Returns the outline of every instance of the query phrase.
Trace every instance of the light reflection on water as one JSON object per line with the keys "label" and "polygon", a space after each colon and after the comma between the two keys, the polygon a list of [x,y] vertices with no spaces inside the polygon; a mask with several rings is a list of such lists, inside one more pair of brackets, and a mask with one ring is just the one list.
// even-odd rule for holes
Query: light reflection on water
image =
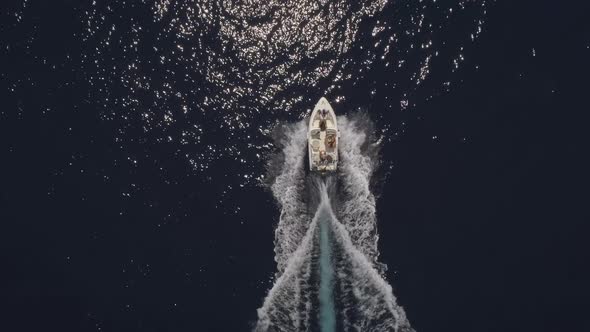
{"label": "light reflection on water", "polygon": [[[93,98],[102,104],[104,121],[115,121],[119,128],[117,140],[121,148],[138,141],[151,145],[167,145],[178,157],[185,158],[196,172],[206,172],[220,163],[231,163],[238,172],[227,182],[245,185],[257,182],[262,173],[263,156],[273,148],[269,135],[273,126],[280,121],[302,119],[322,94],[339,105],[358,105],[357,97],[384,94],[388,103],[377,117],[386,117],[385,112],[399,112],[414,108],[420,101],[414,95],[421,89],[428,89],[428,97],[450,88],[449,74],[459,69],[465,58],[465,53],[482,31],[486,12],[486,1],[458,1],[454,3],[434,1],[297,1],[234,1],[160,0],[153,3],[120,1],[108,3],[96,1],[84,13],[84,40],[89,47],[83,55],[86,74],[94,89]],[[382,121],[379,128],[385,136],[391,135],[390,128],[400,124]],[[382,86],[377,86],[376,75],[390,77]],[[443,73],[432,80],[431,73]],[[457,40],[457,30],[465,37]]]}

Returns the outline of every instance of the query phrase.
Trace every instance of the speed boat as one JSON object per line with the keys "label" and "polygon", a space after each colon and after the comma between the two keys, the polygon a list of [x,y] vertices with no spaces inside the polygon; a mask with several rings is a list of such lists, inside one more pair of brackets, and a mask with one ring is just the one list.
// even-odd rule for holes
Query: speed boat
{"label": "speed boat", "polygon": [[322,97],[315,106],[312,112],[309,123],[308,134],[309,166],[311,171],[322,172],[333,172],[337,170],[338,158],[338,146],[339,132],[337,126],[337,120],[334,111],[326,98]]}

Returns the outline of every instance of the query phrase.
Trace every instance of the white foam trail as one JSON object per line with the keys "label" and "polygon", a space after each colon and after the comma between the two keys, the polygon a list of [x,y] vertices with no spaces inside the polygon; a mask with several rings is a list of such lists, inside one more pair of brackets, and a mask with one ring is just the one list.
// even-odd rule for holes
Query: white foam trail
{"label": "white foam trail", "polygon": [[303,120],[297,123],[281,127],[281,138],[278,143],[282,148],[282,165],[271,187],[272,192],[281,210],[280,217],[275,232],[275,260],[277,264],[277,279],[266,297],[262,307],[258,309],[258,320],[254,331],[309,331],[310,316],[312,311],[311,286],[309,282],[311,278],[314,250],[312,243],[315,236],[317,222],[312,222],[307,213],[307,207],[304,196],[305,190],[305,155],[307,127]]}
{"label": "white foam trail", "polygon": [[286,267],[289,258],[301,243],[309,225],[310,219],[307,213],[307,206],[304,200],[305,174],[305,165],[304,161],[305,157],[307,140],[307,128],[304,121],[299,122],[282,128],[285,132],[281,143],[283,147],[284,162],[280,173],[271,187],[273,194],[277,201],[281,209],[279,222],[275,231],[275,260],[277,263],[278,273],[281,274]]}
{"label": "white foam trail", "polygon": [[350,288],[345,288],[340,290],[343,295],[341,299],[348,297],[353,301],[343,301],[342,306],[344,311],[352,311],[356,312],[354,320],[350,320],[345,316],[343,328],[347,331],[379,332],[384,331],[401,331],[408,332],[413,331],[406,317],[404,310],[398,305],[391,286],[384,280],[365,254],[354,245],[349,233],[344,225],[339,222],[330,205],[327,188],[322,185],[322,203],[319,211],[330,213],[330,218],[323,217],[322,221],[328,221],[333,235],[333,239],[341,248],[340,256],[343,261],[336,264],[338,267],[349,266],[351,271],[347,273],[340,267],[338,278],[343,278],[350,281]]}
{"label": "white foam trail", "polygon": [[339,153],[341,162],[339,164],[339,175],[341,179],[342,187],[341,193],[343,197],[338,214],[349,234],[352,242],[368,259],[371,263],[381,267],[377,262],[378,254],[378,236],[376,228],[376,200],[370,189],[370,180],[377,164],[376,155],[364,154],[362,148],[371,143],[360,121],[350,120],[344,116],[338,116],[338,124],[341,134],[339,142]]}
{"label": "white foam trail", "polygon": [[363,253],[355,247],[345,227],[333,215],[332,223],[334,238],[343,248],[343,260],[351,267],[349,275],[339,268],[339,278],[346,278],[350,281],[351,289],[342,289],[343,297],[352,296],[354,301],[344,304],[344,311],[356,311],[355,320],[344,319],[345,331],[352,331],[374,332],[389,331],[413,331],[406,317],[404,310],[398,305],[391,286],[387,283]]}
{"label": "white foam trail", "polygon": [[340,159],[339,167],[340,193],[338,216],[333,212],[328,195],[335,188],[335,183],[328,181],[329,189],[324,185],[318,186],[321,201],[313,219],[307,212],[310,197],[306,197],[305,157],[306,137],[306,123],[301,122],[285,128],[286,135],[281,142],[284,160],[282,166],[271,187],[274,195],[281,208],[281,213],[275,234],[275,257],[278,267],[277,279],[258,311],[258,321],[254,331],[309,331],[318,328],[312,320],[320,318],[317,312],[318,292],[322,275],[318,270],[318,247],[321,243],[318,227],[318,216],[323,209],[329,211],[329,233],[333,235],[331,250],[335,273],[333,287],[338,287],[338,303],[334,304],[339,311],[335,317],[341,319],[341,323],[336,322],[336,327],[345,331],[385,331],[406,332],[413,331],[402,308],[397,304],[390,285],[382,277],[383,266],[378,263],[375,198],[370,189],[370,180],[378,160],[370,153],[366,123],[341,116],[338,120],[341,136],[339,145]]}
{"label": "white foam trail", "polygon": [[317,222],[314,218],[303,239],[301,244],[288,261],[287,267],[272,287],[267,296],[262,307],[258,311],[258,320],[255,330],[256,332],[277,331],[309,331],[309,314],[311,310],[310,286],[309,282],[312,271],[311,270],[313,254],[312,241],[315,236]]}

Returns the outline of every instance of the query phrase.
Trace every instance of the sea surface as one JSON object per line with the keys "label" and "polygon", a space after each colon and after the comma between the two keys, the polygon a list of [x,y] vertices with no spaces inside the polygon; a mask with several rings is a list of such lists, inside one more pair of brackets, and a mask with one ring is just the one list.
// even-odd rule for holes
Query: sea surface
{"label": "sea surface", "polygon": [[[20,330],[101,331],[251,331],[263,325],[273,292],[289,268],[289,260],[307,237],[313,244],[308,251],[311,281],[319,286],[310,303],[311,311],[295,308],[313,319],[289,316],[310,329],[339,330],[367,321],[366,330],[413,329],[417,331],[463,331],[584,330],[579,311],[588,294],[584,289],[587,274],[581,211],[585,188],[582,183],[585,131],[583,119],[590,43],[584,9],[534,1],[325,1],[67,0],[45,1],[7,1],[0,13],[0,174],[0,242],[4,248],[0,294],[9,300],[5,311]],[[305,119],[321,96],[327,97],[342,122],[343,145],[343,168],[334,182],[296,184],[290,197],[281,185],[296,178],[304,167]],[[340,300],[363,296],[345,292],[365,279],[377,304],[388,304],[384,315],[372,320],[344,308]],[[292,224],[281,223],[287,213]]]}

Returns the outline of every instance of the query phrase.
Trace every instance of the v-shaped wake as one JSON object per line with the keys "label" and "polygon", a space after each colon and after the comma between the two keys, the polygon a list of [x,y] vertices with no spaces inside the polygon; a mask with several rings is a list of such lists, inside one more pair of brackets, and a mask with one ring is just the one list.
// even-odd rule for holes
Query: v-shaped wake
{"label": "v-shaped wake", "polygon": [[375,199],[370,189],[369,182],[377,164],[376,146],[370,142],[368,130],[371,124],[362,118],[348,119],[342,115],[338,120],[341,133],[340,149],[341,161],[338,173],[328,177],[305,173],[306,126],[303,122],[285,126],[278,141],[283,150],[270,162],[271,189],[281,209],[281,214],[275,233],[275,258],[278,268],[275,282],[258,313],[258,321],[254,331],[413,331],[402,309],[397,303],[390,286],[381,275],[383,265],[378,262]]}

